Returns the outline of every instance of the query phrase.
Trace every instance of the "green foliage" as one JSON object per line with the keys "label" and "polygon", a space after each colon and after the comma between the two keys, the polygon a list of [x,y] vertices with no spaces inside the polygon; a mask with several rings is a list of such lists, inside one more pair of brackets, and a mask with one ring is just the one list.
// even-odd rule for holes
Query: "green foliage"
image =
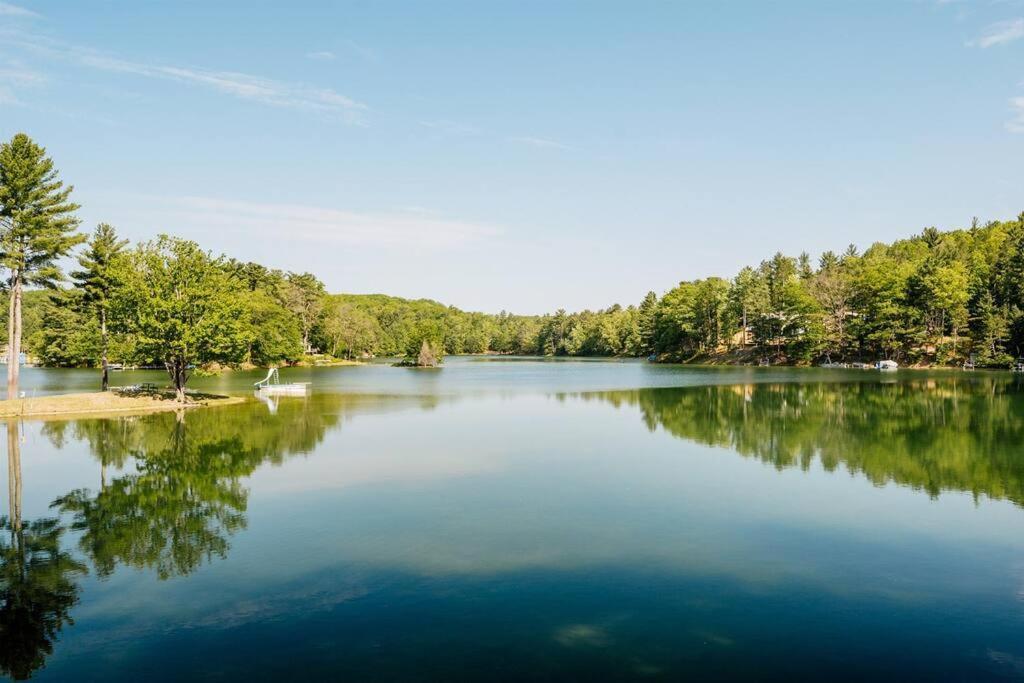
{"label": "green foliage", "polygon": [[344,357],[348,359],[370,355],[377,348],[381,332],[379,322],[366,311],[349,302],[343,301],[331,301],[325,311],[317,336],[324,349],[334,357]]}
{"label": "green foliage", "polygon": [[715,277],[681,282],[661,297],[650,291],[638,305],[533,316],[466,312],[428,299],[410,300],[380,295],[327,294],[324,284],[312,273],[284,273],[258,264],[212,257],[193,243],[164,236],[128,252],[109,224],[98,225],[74,272],[75,288],[50,297],[21,292],[22,285],[52,286],[62,277],[55,263],[80,241],[72,201],[44,150],[21,133],[0,147],[0,264],[8,268],[11,298],[10,344],[18,351],[22,310],[28,349],[47,365],[93,365],[105,359],[166,366],[180,392],[192,366],[210,363],[273,365],[296,362],[317,350],[339,358],[386,356],[418,360],[425,349],[438,359],[446,354],[487,353],[586,356],[655,356],[670,360],[713,359],[737,349],[773,356],[776,362],[811,363],[820,358],[956,364],[973,355],[980,364],[997,368],[1024,354],[1024,218],[944,232],[930,226],[911,239],[822,254],[816,264],[806,251],[795,258],[779,253],[753,267],[744,267],[731,280]]}
{"label": "green foliage", "polygon": [[243,310],[242,319],[242,331],[246,348],[243,360],[258,366],[270,366],[299,360],[303,354],[301,322],[274,296],[263,288],[237,294]]}
{"label": "green foliage", "polygon": [[235,292],[221,259],[213,257],[193,242],[161,236],[157,240],[140,245],[120,261],[116,276],[119,284],[113,303],[115,318],[121,330],[133,337],[135,359],[142,364],[157,362],[165,364],[181,400],[190,369],[195,364],[218,362],[232,363],[241,361],[246,351],[244,306]]}
{"label": "green foliage", "polygon": [[444,330],[438,321],[427,319],[419,322],[408,338],[405,354],[405,364],[427,367],[432,367],[442,362],[444,351]]}
{"label": "green foliage", "polygon": [[81,269],[71,273],[76,286],[82,291],[84,304],[95,308],[98,318],[103,319],[106,313],[116,284],[114,277],[115,262],[123,253],[129,241],[119,239],[114,228],[108,224],[100,223],[86,245],[86,250],[77,258]]}
{"label": "green foliage", "polygon": [[12,283],[51,287],[64,278],[56,262],[85,239],[76,232],[79,222],[73,213],[80,207],[70,201],[71,186],[65,187],[45,149],[37,145],[25,134],[19,133],[0,147],[0,264],[11,272]]}
{"label": "green foliage", "polygon": [[[35,144],[27,135],[19,133],[0,147],[0,263],[8,272],[9,309],[7,351],[10,357],[17,358],[23,349],[22,306],[23,290],[26,285],[53,287],[64,277],[56,262],[65,256],[85,238],[75,232],[79,223],[73,212],[80,207],[69,200],[72,187],[64,187],[53,164],[43,148]],[[7,396],[13,398],[18,392],[19,364],[14,362],[7,365]]]}
{"label": "green foliage", "polygon": [[28,343],[42,364],[55,367],[79,367],[96,365],[100,357],[102,340],[98,321],[86,311],[81,290],[58,290],[48,295],[48,301],[41,307],[47,324],[28,337]]}
{"label": "green foliage", "polygon": [[298,274],[289,273],[280,287],[281,300],[289,311],[298,319],[302,334],[301,341],[304,352],[311,352],[310,337],[311,332],[316,325],[323,307],[326,291],[324,285],[313,275],[309,273]]}
{"label": "green foliage", "polygon": [[[92,319],[86,320],[88,328],[95,323],[99,330],[100,344],[93,352],[97,354],[102,367],[101,388],[105,392],[108,387],[108,369],[109,339],[108,330],[110,301],[116,288],[115,275],[117,261],[121,256],[128,242],[118,238],[113,227],[107,224],[100,224],[89,241],[85,252],[79,256],[78,260],[81,270],[71,273],[81,295],[81,307],[86,308],[93,313]],[[40,352],[41,356],[46,357],[46,353]]]}

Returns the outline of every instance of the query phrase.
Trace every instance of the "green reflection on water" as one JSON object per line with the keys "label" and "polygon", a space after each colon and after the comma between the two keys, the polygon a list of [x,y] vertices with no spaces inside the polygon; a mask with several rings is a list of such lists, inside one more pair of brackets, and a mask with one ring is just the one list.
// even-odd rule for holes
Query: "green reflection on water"
{"label": "green reflection on water", "polygon": [[[998,377],[961,380],[951,377],[880,383],[781,383],[636,390],[559,395],[564,400],[596,401],[634,410],[646,426],[695,443],[723,447],[783,469],[810,469],[816,460],[829,472],[849,470],[877,484],[892,482],[937,496],[944,491],[962,491],[1024,505],[1024,399],[1019,382]],[[58,496],[51,506],[77,535],[78,548],[99,577],[111,576],[122,566],[150,570],[159,580],[188,575],[205,563],[229,555],[232,536],[246,528],[249,496],[246,480],[261,464],[284,464],[291,456],[314,453],[329,433],[355,414],[411,407],[427,410],[458,399],[332,394],[316,394],[305,400],[291,399],[175,414],[46,423],[41,430],[58,450],[73,442],[85,443],[98,465],[98,489],[78,488]],[[87,567],[60,546],[66,527],[55,517],[21,525],[20,496],[12,487],[10,515],[2,521],[6,536],[0,543],[0,644],[0,670],[13,677],[26,677],[43,665],[80,594],[77,583]],[[532,531],[501,541],[544,540],[540,525],[553,526],[555,519],[518,527],[499,516],[465,521],[479,525],[469,535],[452,537],[485,553],[489,537],[524,528]],[[591,624],[572,622],[557,629],[554,642],[566,649],[603,647],[604,632]],[[402,540],[400,522],[381,513],[371,541],[391,547]],[[640,548],[666,538],[679,545],[681,535],[665,534],[663,518],[643,525]],[[601,419],[599,411],[563,415],[564,426],[583,440],[589,420]],[[20,453],[17,439],[7,439],[11,482],[20,481]],[[410,516],[430,522],[429,503],[413,501]],[[569,498],[553,512],[570,516],[587,510]],[[445,435],[455,452],[470,446],[436,426],[434,436]],[[632,414],[625,414],[636,430],[622,433],[633,441],[646,438]],[[513,446],[526,447],[546,434],[525,432]],[[585,544],[587,526],[603,522],[593,513],[576,529]],[[440,534],[430,551],[455,553]],[[441,468],[437,454],[420,453],[430,467]],[[599,485],[580,473],[575,482],[582,487]],[[380,513],[398,502],[387,498],[373,509]],[[602,562],[625,550],[612,543]],[[452,425],[463,413],[428,424]],[[666,451],[675,463],[683,458],[674,445]],[[481,421],[505,419],[497,409]],[[490,485],[509,483],[500,471]],[[410,634],[430,642],[429,632]],[[536,608],[546,614],[547,597]],[[523,622],[524,634],[536,624]],[[565,548],[546,548],[556,556]],[[366,517],[366,507],[353,511]]]}
{"label": "green reflection on water", "polygon": [[[51,507],[72,516],[71,528],[81,533],[80,547],[102,577],[112,574],[118,564],[154,569],[160,579],[188,574],[213,557],[225,557],[229,548],[228,537],[246,526],[247,490],[241,482],[264,462],[279,463],[292,454],[310,452],[340,419],[340,409],[347,397],[323,394],[314,401],[283,401],[273,405],[273,413],[260,403],[179,414],[167,413],[137,418],[50,423],[43,430],[58,447],[72,431],[73,438],[86,441],[102,467],[100,490],[76,489],[56,499]],[[130,458],[135,470],[107,481],[106,467],[123,467]]]}
{"label": "green reflection on water", "polygon": [[938,496],[941,491],[963,491],[1024,505],[1024,394],[1018,381],[995,378],[988,380],[964,382],[932,379],[894,383],[752,384],[606,392],[579,396],[638,407],[649,430],[660,428],[677,437],[703,444],[729,448],[745,456],[757,457],[779,469],[798,467],[807,471],[816,458],[828,472],[843,467],[879,485],[894,482]]}
{"label": "green reflection on water", "polygon": [[37,670],[43,667],[64,624],[71,624],[70,610],[78,601],[80,590],[75,580],[86,572],[86,566],[61,547],[61,538],[66,529],[56,517],[27,521],[22,520],[20,443],[17,422],[6,423],[9,493],[9,514],[0,518],[0,673],[18,680],[27,679]]}

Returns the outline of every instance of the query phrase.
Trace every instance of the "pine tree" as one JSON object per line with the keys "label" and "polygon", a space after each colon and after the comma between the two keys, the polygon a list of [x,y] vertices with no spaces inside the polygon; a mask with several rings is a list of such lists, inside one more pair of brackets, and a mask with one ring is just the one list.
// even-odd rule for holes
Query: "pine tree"
{"label": "pine tree", "polygon": [[109,225],[104,223],[98,225],[87,245],[86,251],[77,259],[82,270],[73,272],[72,276],[78,286],[83,290],[85,306],[95,312],[100,329],[101,341],[101,365],[102,369],[101,390],[107,391],[109,384],[108,353],[108,321],[111,297],[115,286],[113,267],[115,260],[120,256],[129,241],[118,239],[115,229]]}
{"label": "pine tree", "polygon": [[65,187],[44,148],[37,145],[25,134],[19,133],[0,147],[0,264],[9,270],[7,285],[9,294],[7,391],[8,399],[18,396],[19,369],[22,335],[22,296],[25,285],[53,287],[64,277],[55,262],[70,252],[72,248],[84,240],[76,231],[79,222],[73,213],[80,207],[69,200],[73,187]]}
{"label": "pine tree", "polygon": [[638,310],[638,324],[640,339],[640,350],[642,354],[651,354],[655,349],[656,323],[656,316],[658,304],[658,298],[654,291],[649,291],[641,303]]}

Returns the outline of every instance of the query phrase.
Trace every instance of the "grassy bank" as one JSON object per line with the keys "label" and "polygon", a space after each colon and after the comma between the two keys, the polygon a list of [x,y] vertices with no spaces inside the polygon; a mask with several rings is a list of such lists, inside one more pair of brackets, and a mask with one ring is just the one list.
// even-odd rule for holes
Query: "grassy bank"
{"label": "grassy bank", "polygon": [[127,394],[111,391],[57,395],[0,401],[0,418],[31,417],[39,418],[54,417],[66,418],[78,415],[101,416],[105,414],[140,414],[184,409],[206,406],[230,405],[246,401],[245,397],[232,397],[210,394],[190,394],[184,404],[176,402],[173,391],[152,391],[141,393]]}

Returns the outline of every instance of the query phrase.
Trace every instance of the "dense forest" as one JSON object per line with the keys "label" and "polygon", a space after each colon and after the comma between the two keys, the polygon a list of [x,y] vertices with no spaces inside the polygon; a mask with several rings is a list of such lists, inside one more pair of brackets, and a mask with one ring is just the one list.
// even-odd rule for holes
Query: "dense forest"
{"label": "dense forest", "polygon": [[[666,361],[813,363],[821,360],[865,362],[887,357],[903,364],[958,364],[969,358],[982,367],[1005,367],[1024,352],[1024,217],[945,231],[932,228],[890,244],[876,243],[861,253],[853,244],[840,253],[826,252],[815,261],[806,253],[793,257],[779,253],[732,276],[683,281],[660,297],[652,291],[635,305],[569,313],[563,310],[541,316],[467,312],[429,300],[408,300],[381,295],[330,294],[315,274],[288,272],[212,254],[193,242],[163,235],[131,246],[110,225],[101,224],[88,234],[81,232],[69,186],[64,186],[45,150],[21,133],[0,147],[0,260],[10,301],[1,316],[14,312],[13,324],[8,324],[8,346],[49,366],[105,366],[107,362],[166,367],[179,391],[195,366],[263,366],[338,359],[480,353],[543,355],[648,357]],[[17,371],[8,366],[8,394],[17,386]],[[66,276],[58,266],[69,257],[78,265]]]}
{"label": "dense forest", "polygon": [[[231,325],[230,353],[216,354],[221,362],[260,365],[298,362],[314,354],[345,359],[416,354],[424,340],[449,354],[486,353],[586,356],[650,356],[673,361],[728,359],[743,362],[767,356],[774,362],[809,363],[828,357],[834,360],[872,360],[884,356],[904,363],[957,364],[972,355],[979,366],[1004,367],[1024,350],[1024,214],[1016,220],[943,232],[930,228],[916,236],[889,244],[876,243],[862,253],[852,246],[840,254],[826,252],[814,264],[806,253],[794,258],[778,254],[727,279],[715,277],[683,282],[660,297],[651,292],[636,306],[534,316],[467,312],[429,300],[409,300],[382,295],[328,294],[315,275],[279,272],[256,264],[204,255],[218,269],[240,315]],[[98,364],[101,353],[100,322],[80,280],[76,286],[26,292],[24,308],[26,349],[46,365],[71,366]],[[156,363],[158,359],[139,352],[137,334],[112,320],[109,355],[114,362]]]}

